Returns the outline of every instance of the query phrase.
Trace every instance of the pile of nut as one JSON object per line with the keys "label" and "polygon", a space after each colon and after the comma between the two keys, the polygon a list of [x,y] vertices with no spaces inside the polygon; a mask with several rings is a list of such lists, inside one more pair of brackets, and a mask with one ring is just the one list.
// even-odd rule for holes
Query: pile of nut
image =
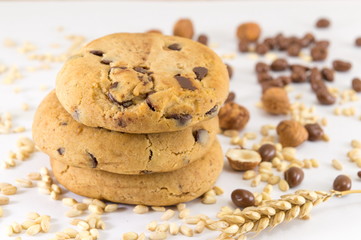
{"label": "pile of nut", "polygon": [[[286,58],[276,58],[269,64],[260,61],[254,66],[258,82],[262,88],[261,107],[268,113],[272,115],[289,115],[291,119],[281,121],[277,126],[262,125],[261,133],[264,137],[259,144],[254,144],[251,150],[245,147],[245,140],[256,139],[246,132],[241,139],[238,131],[243,130],[249,119],[249,113],[246,108],[234,102],[235,94],[231,92],[226,103],[221,109],[219,114],[220,120],[220,125],[224,135],[232,137],[231,144],[237,145],[241,148],[228,149],[226,156],[230,165],[235,171],[243,171],[243,178],[251,180],[251,186],[255,187],[262,181],[268,183],[262,194],[253,194],[245,189],[237,189],[232,194],[232,201],[239,207],[255,206],[263,200],[270,199],[269,193],[273,185],[278,184],[280,190],[285,191],[300,184],[305,176],[302,168],[318,167],[317,159],[306,159],[302,161],[296,158],[296,147],[307,141],[329,140],[322,127],[328,124],[326,120],[313,115],[314,107],[309,110],[302,104],[291,103],[288,94],[290,84],[309,83],[312,91],[321,105],[334,105],[337,101],[337,97],[341,98],[340,103],[358,100],[357,92],[361,92],[361,79],[355,77],[350,84],[351,90],[346,91],[341,94],[333,88],[327,86],[327,82],[331,83],[335,81],[335,72],[348,72],[352,67],[352,62],[336,59],[332,62],[332,67],[325,67],[321,69],[317,67],[290,63]],[[246,22],[238,26],[236,33],[239,41],[238,48],[241,53],[254,52],[262,56],[272,51],[286,51],[289,57],[293,58],[298,57],[309,62],[318,62],[323,61],[327,58],[330,41],[326,40],[317,40],[312,33],[307,33],[300,37],[292,36],[288,37],[280,33],[273,37],[267,37],[260,41],[261,27],[255,22]],[[339,191],[349,190],[351,186],[351,179],[345,175],[340,175],[334,180],[333,189]],[[328,19],[322,18],[315,23],[315,28],[328,28],[331,24]],[[342,164],[335,159],[331,162],[335,169],[342,170]],[[268,135],[268,130],[276,130],[278,140]],[[283,179],[273,173],[273,167],[283,174]],[[306,57],[302,49],[310,49],[310,58]],[[361,38],[356,38],[355,43],[356,47],[361,47]],[[360,152],[354,149],[348,154],[354,156]],[[355,109],[350,109],[349,115],[354,115]],[[284,72],[289,72],[288,76],[279,74]],[[355,163],[360,161],[354,159]]]}

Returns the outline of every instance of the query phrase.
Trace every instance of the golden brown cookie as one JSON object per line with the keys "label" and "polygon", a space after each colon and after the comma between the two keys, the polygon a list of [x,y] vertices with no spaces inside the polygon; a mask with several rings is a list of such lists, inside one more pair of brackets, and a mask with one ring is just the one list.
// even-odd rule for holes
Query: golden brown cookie
{"label": "golden brown cookie", "polygon": [[56,94],[63,107],[78,121],[88,126],[95,127],[100,127],[116,131],[131,133],[154,133],[176,131],[186,128],[206,119],[216,116],[219,108],[227,97],[229,82],[226,67],[220,58],[209,48],[201,44],[185,38],[148,33],[142,34],[118,33],[105,36],[91,42],[81,49],[79,53],[68,60],[58,74],[56,86]]}
{"label": "golden brown cookie", "polygon": [[218,128],[218,118],[214,118],[204,121],[193,126],[177,132],[146,134],[129,134],[98,128],[88,127],[77,122],[65,111],[59,102],[54,91],[46,97],[40,105],[35,115],[33,125],[33,137],[36,144],[40,149],[51,157],[71,166],[86,168],[95,168],[100,170],[122,174],[139,174],[153,172],[163,172],[172,171],[183,167],[197,159],[202,157],[210,148],[215,139]]}
{"label": "golden brown cookie", "polygon": [[83,168],[72,167],[54,159],[51,160],[53,171],[56,178],[64,187],[77,194],[88,197],[129,204],[141,204],[155,206],[161,206],[172,205],[193,200],[201,195],[212,187],[221,172],[223,165],[223,154],[219,142],[216,140],[212,146],[211,150],[202,158],[194,162],[183,168],[171,172],[140,175],[124,175]]}

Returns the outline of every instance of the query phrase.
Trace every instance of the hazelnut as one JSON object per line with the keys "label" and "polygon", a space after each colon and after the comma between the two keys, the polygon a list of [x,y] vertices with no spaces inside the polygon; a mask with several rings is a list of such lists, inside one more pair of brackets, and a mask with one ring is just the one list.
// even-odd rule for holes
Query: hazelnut
{"label": "hazelnut", "polygon": [[281,143],[283,147],[296,147],[300,145],[305,141],[308,139],[308,133],[305,127],[300,123],[294,120],[284,120],[279,123],[276,130],[279,138],[279,142]]}
{"label": "hazelnut", "polygon": [[192,39],[192,38],[194,34],[194,29],[192,21],[189,19],[179,19],[175,24],[173,30],[173,35],[176,36]]}
{"label": "hazelnut", "polygon": [[260,36],[261,32],[261,28],[260,27],[257,23],[251,22],[247,22],[238,26],[237,31],[237,36],[239,40],[245,40],[251,42],[256,42]]}
{"label": "hazelnut", "polygon": [[245,149],[230,149],[226,152],[226,156],[229,162],[232,169],[239,171],[244,171],[252,169],[259,165],[261,161],[261,157],[259,153],[257,151]]}
{"label": "hazelnut", "polygon": [[290,108],[290,104],[289,99],[287,93],[283,88],[277,87],[272,87],[270,88],[269,88],[263,93],[262,98],[262,102],[265,110],[269,113],[277,115],[282,114],[286,114],[289,112]]}
{"label": "hazelnut", "polygon": [[234,102],[228,102],[222,107],[221,108],[218,115],[219,116],[219,120],[220,128],[226,130],[241,130],[245,127],[249,120],[250,116],[250,114],[248,110],[244,107]]}

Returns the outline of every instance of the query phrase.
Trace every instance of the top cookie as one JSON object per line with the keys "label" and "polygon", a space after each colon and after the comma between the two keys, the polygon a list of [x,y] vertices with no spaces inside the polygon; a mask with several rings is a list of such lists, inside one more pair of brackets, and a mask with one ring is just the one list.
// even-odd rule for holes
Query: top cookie
{"label": "top cookie", "polygon": [[80,53],[72,57],[67,61],[58,75],[56,85],[56,94],[63,107],[78,121],[88,126],[106,128],[111,130],[132,133],[152,133],[177,131],[193,125],[203,120],[216,116],[219,108],[227,96],[229,83],[228,74],[225,66],[221,59],[209,48],[201,44],[188,39],[151,33],[144,34],[118,33],[105,36],[91,42],[81,49]]}

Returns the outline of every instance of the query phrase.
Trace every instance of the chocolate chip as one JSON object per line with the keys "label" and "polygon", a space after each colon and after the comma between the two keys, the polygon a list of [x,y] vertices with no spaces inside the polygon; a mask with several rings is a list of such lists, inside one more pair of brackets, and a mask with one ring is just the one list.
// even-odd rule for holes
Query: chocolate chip
{"label": "chocolate chip", "polygon": [[318,123],[315,123],[311,124],[307,124],[304,126],[306,129],[308,133],[308,140],[310,141],[314,141],[321,140],[323,135],[324,135],[323,129],[321,127]]}
{"label": "chocolate chip", "polygon": [[306,66],[298,64],[293,64],[288,67],[292,70],[291,71],[303,70],[304,71],[308,71],[311,69],[307,66]]}
{"label": "chocolate chip", "polygon": [[291,56],[295,57],[299,56],[299,54],[301,50],[301,46],[298,44],[292,43],[294,44],[289,45],[287,49],[287,52],[289,56]]}
{"label": "chocolate chip", "polygon": [[225,103],[229,102],[233,102],[234,101],[236,96],[234,92],[229,92],[227,99],[226,98]]}
{"label": "chocolate chip", "polygon": [[208,45],[208,39],[207,35],[203,34],[202,34],[200,35],[199,35],[197,40],[200,44],[201,43],[205,45]]}
{"label": "chocolate chip", "polygon": [[149,150],[149,155],[148,159],[151,160],[152,160],[153,155],[153,151],[151,150]]}
{"label": "chocolate chip", "polygon": [[361,79],[359,78],[354,78],[352,81],[352,86],[353,90],[357,92],[361,92]]}
{"label": "chocolate chip", "polygon": [[60,122],[59,126],[60,125],[63,126],[67,126],[69,124],[66,122]]}
{"label": "chocolate chip", "polygon": [[133,106],[133,101],[131,100],[126,100],[128,101],[124,101],[120,103],[120,105],[126,108],[131,106],[132,104]]}
{"label": "chocolate chip", "polygon": [[216,112],[217,114],[218,109],[218,105],[215,105],[215,106],[210,109],[210,110],[205,113],[206,116],[211,116],[215,114]]}
{"label": "chocolate chip", "polygon": [[323,68],[321,71],[321,72],[323,79],[327,80],[325,81],[333,82],[334,80],[334,71],[332,69],[328,68]]}
{"label": "chocolate chip", "polygon": [[132,104],[133,106],[133,102],[132,100],[128,100],[126,101],[120,102],[117,100],[116,100],[114,96],[109,92],[108,94],[108,98],[114,103],[115,103],[120,106],[122,106],[126,108],[131,106]]}
{"label": "chocolate chip", "polygon": [[173,77],[175,77],[175,78],[178,82],[180,86],[184,89],[190,90],[193,91],[197,89],[193,84],[191,80],[188,78],[178,75],[177,75]]}
{"label": "chocolate chip", "polygon": [[168,49],[172,50],[179,51],[182,49],[180,44],[176,43],[170,45],[169,44]]}
{"label": "chocolate chip", "polygon": [[268,73],[263,72],[258,74],[257,75],[258,82],[262,84],[262,83],[267,82],[273,80],[273,77]]}
{"label": "chocolate chip", "polygon": [[255,70],[257,74],[258,73],[268,72],[270,68],[269,65],[265,64],[267,63],[262,62],[258,62],[255,66]]}
{"label": "chocolate chip", "polygon": [[330,44],[331,43],[327,40],[320,40],[315,42],[315,47],[328,48]]}
{"label": "chocolate chip", "polygon": [[95,159],[94,155],[88,152],[87,153],[91,161],[91,166],[92,168],[96,168],[98,164],[98,162],[96,158]]}
{"label": "chocolate chip", "polygon": [[303,69],[300,69],[292,71],[291,78],[292,82],[295,83],[299,83],[306,82],[307,78],[306,71],[302,70]]}
{"label": "chocolate chip", "polygon": [[271,63],[270,67],[272,71],[283,71],[287,69],[288,67],[288,62],[284,59],[280,58],[275,60]]}
{"label": "chocolate chip", "polygon": [[295,187],[299,185],[300,185],[304,178],[304,173],[302,169],[297,167],[290,167],[284,174],[284,178],[287,182],[290,188]]}
{"label": "chocolate chip", "polygon": [[244,40],[241,40],[238,45],[238,50],[243,53],[248,52],[249,50],[249,45],[248,41]]}
{"label": "chocolate chip", "polygon": [[140,73],[145,74],[149,74],[152,73],[148,71],[150,70],[145,67],[134,67],[133,70]]}
{"label": "chocolate chip", "polygon": [[322,77],[321,73],[318,69],[317,67],[313,67],[311,70],[310,76],[310,80],[311,82],[316,81],[322,81]]}
{"label": "chocolate chip", "polygon": [[249,191],[244,189],[236,189],[231,193],[231,197],[232,201],[237,207],[244,208],[252,206],[255,204],[255,198],[252,192]]}
{"label": "chocolate chip", "polygon": [[110,70],[122,69],[123,70],[127,69],[127,67],[123,66],[119,66],[115,67],[111,67]]}
{"label": "chocolate chip", "polygon": [[112,61],[107,59],[103,59],[99,62],[106,65],[109,65]]}
{"label": "chocolate chip", "polygon": [[274,49],[276,46],[276,40],[273,38],[265,38],[263,42],[266,46],[267,45],[270,50]]}
{"label": "chocolate chip", "polygon": [[311,56],[313,61],[322,61],[326,59],[328,55],[328,51],[327,49],[323,47],[318,47],[316,46],[311,49]]}
{"label": "chocolate chip", "polygon": [[196,75],[196,79],[198,80],[202,80],[208,73],[208,69],[204,67],[197,67],[193,68],[193,71]]}
{"label": "chocolate chip", "polygon": [[338,191],[346,191],[351,189],[352,183],[351,179],[348,176],[344,175],[338,175],[335,179],[333,183],[333,190]]}
{"label": "chocolate chip", "polygon": [[322,82],[322,76],[320,72],[317,68],[312,68],[311,71],[310,77],[310,81],[311,87],[312,89],[315,93],[322,90],[326,90],[327,92],[327,88],[324,82],[323,80]]}
{"label": "chocolate chip", "polygon": [[326,89],[327,90],[323,89],[325,90],[320,90],[316,92],[316,95],[319,102],[323,105],[331,105],[335,103],[336,102],[336,98]]}
{"label": "chocolate chip", "polygon": [[152,111],[156,111],[154,106],[149,98],[145,98],[147,99],[145,100],[147,105],[148,105],[148,106]]}
{"label": "chocolate chip", "polygon": [[301,38],[300,42],[302,47],[307,47],[315,41],[315,38],[313,34],[311,33],[307,33]]}
{"label": "chocolate chip", "polygon": [[187,124],[192,118],[193,117],[189,114],[172,114],[167,116],[166,115],[166,119],[173,119],[177,120],[180,126],[183,126]]}
{"label": "chocolate chip", "polygon": [[288,38],[289,43],[290,45],[295,44],[299,44],[300,46],[300,39],[299,38],[295,36],[292,36]]}
{"label": "chocolate chip", "polygon": [[280,87],[280,88],[284,86],[284,84],[278,77],[277,79],[273,79],[269,81],[266,81],[261,83],[262,91],[263,93],[270,88],[276,87]]}
{"label": "chocolate chip", "polygon": [[357,47],[361,47],[361,37],[359,37],[355,39],[355,44]]}
{"label": "chocolate chip", "polygon": [[325,18],[319,18],[321,19],[317,20],[316,25],[317,28],[328,28],[330,25],[330,20],[329,20]]}
{"label": "chocolate chip", "polygon": [[115,82],[110,85],[109,89],[113,89],[118,87],[119,82]]}
{"label": "chocolate chip", "polygon": [[125,128],[127,125],[126,121],[122,118],[119,118],[117,124],[119,127]]}
{"label": "chocolate chip", "polygon": [[361,178],[361,171],[358,171],[357,174],[358,177]]}
{"label": "chocolate chip", "polygon": [[257,44],[255,50],[257,54],[261,55],[265,55],[269,50],[268,46],[266,44],[260,43],[261,44]]}
{"label": "chocolate chip", "polygon": [[59,155],[63,155],[65,151],[65,148],[61,147],[62,148],[58,148],[57,151],[59,154]]}
{"label": "chocolate chip", "polygon": [[194,137],[196,142],[202,145],[206,145],[208,141],[209,137],[209,134],[207,130],[203,129],[200,129],[196,130],[193,134]]}
{"label": "chocolate chip", "polygon": [[334,60],[332,64],[333,65],[333,69],[336,71],[343,72],[349,71],[351,69],[352,65],[350,62],[348,62],[341,60]]}
{"label": "chocolate chip", "polygon": [[322,91],[326,90],[327,92],[327,88],[325,84],[322,80],[311,80],[314,78],[310,78],[311,87],[313,91],[313,92],[317,93],[318,91]]}
{"label": "chocolate chip", "polygon": [[103,51],[97,50],[91,50],[90,53],[94,55],[102,57],[104,53]]}
{"label": "chocolate chip", "polygon": [[283,86],[290,84],[292,81],[291,77],[289,76],[279,76],[274,80],[282,82]]}
{"label": "chocolate chip", "polygon": [[286,50],[289,47],[290,43],[289,39],[284,37],[282,37],[278,39],[277,44],[279,50],[282,51]]}
{"label": "chocolate chip", "polygon": [[272,144],[263,144],[258,150],[259,154],[261,155],[262,161],[270,162],[276,155],[276,151],[277,153],[275,146]]}
{"label": "chocolate chip", "polygon": [[227,64],[225,64],[228,72],[229,78],[230,80],[232,78],[233,74],[233,67],[231,65]]}

